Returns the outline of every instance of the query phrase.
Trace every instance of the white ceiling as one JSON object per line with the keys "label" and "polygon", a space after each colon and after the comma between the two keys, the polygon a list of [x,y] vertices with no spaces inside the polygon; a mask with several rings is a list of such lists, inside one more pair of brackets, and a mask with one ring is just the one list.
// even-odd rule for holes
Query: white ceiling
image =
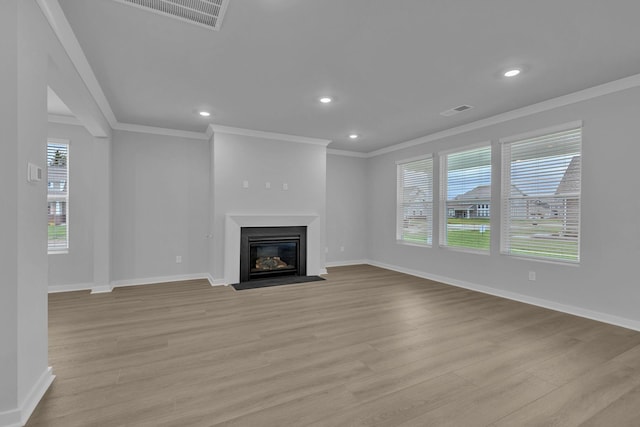
{"label": "white ceiling", "polygon": [[[328,148],[367,152],[371,151],[631,75],[640,73],[639,26],[640,0],[393,0],[231,0],[221,30],[216,32],[108,0],[58,0],[119,122],[191,131],[204,132],[208,123],[242,128],[334,140]],[[438,113],[462,104],[475,106],[472,110],[445,118]],[[520,77],[504,79],[500,73],[513,65],[525,69]],[[325,106],[317,101],[322,94],[334,97],[336,102]],[[203,119],[196,114],[199,109],[208,109],[213,116]],[[363,135],[359,141],[349,141],[347,135],[353,131]]]}

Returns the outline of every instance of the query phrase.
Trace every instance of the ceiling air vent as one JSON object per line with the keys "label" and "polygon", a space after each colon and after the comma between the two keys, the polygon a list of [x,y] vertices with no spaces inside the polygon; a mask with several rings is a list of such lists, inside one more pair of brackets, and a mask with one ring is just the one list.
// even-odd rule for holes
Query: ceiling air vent
{"label": "ceiling air vent", "polygon": [[224,16],[229,0],[114,0],[116,2],[140,8],[155,13],[174,18],[208,28],[215,30],[219,30],[222,24],[222,20]]}
{"label": "ceiling air vent", "polygon": [[472,106],[466,105],[460,105],[460,106],[441,112],[440,114],[444,116],[451,116],[459,113],[473,108]]}

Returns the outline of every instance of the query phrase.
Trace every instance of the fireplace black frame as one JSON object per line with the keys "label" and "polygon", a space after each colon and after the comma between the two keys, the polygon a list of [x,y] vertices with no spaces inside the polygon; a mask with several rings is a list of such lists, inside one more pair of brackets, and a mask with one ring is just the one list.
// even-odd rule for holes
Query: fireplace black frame
{"label": "fireplace black frame", "polygon": [[[245,282],[276,277],[285,275],[302,276],[306,276],[307,240],[307,226],[281,226],[279,227],[241,227],[240,256],[240,282]],[[251,273],[251,245],[258,243],[289,243],[294,241],[297,247],[296,262],[296,270],[272,271],[256,273]]]}

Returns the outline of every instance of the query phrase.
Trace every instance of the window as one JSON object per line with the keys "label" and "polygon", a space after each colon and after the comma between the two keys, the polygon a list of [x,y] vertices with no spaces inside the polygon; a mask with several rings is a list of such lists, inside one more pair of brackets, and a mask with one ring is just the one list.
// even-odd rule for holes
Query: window
{"label": "window", "polygon": [[397,208],[397,239],[404,242],[421,245],[430,246],[432,241],[433,169],[433,158],[428,157],[404,161],[397,163],[397,187],[398,191]]}
{"label": "window", "polygon": [[490,216],[491,194],[491,148],[489,144],[481,147],[441,155],[441,220],[440,246],[485,251],[490,249]]}
{"label": "window", "polygon": [[579,262],[581,167],[581,123],[574,123],[569,125],[532,136],[524,137],[516,137],[503,141],[502,192],[503,214],[501,251],[506,254],[562,261]]}
{"label": "window", "polygon": [[47,198],[48,206],[48,247],[49,253],[66,252],[69,246],[68,231],[68,170],[69,147],[68,142],[64,142],[53,140],[49,140],[47,146],[47,178],[48,182],[47,186],[48,190]]}

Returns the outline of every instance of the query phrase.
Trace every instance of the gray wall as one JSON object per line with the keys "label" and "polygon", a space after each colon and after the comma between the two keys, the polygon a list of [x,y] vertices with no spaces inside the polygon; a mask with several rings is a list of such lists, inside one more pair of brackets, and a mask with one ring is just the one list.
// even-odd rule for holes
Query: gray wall
{"label": "gray wall", "polygon": [[[123,131],[114,131],[112,142],[112,281],[119,282],[199,274],[208,273],[208,240],[206,236],[209,232],[209,145],[207,141]],[[176,263],[176,256],[182,256],[182,263]]]}
{"label": "gray wall", "polygon": [[93,159],[94,139],[84,127],[62,124],[50,123],[48,127],[48,138],[65,139],[69,141],[69,237],[70,245],[67,254],[49,254],[49,287],[58,286],[78,285],[90,288],[93,282],[93,251],[94,215],[92,202],[94,189],[94,164]]}
{"label": "gray wall", "polygon": [[[640,87],[540,113],[414,147],[371,158],[368,165],[369,223],[369,258],[376,262],[473,286],[491,288],[501,293],[510,293],[636,321],[640,321],[640,292],[635,265],[640,259],[640,228],[637,223],[640,201],[635,173],[640,155],[637,120],[640,115]],[[498,208],[492,211],[492,250],[490,255],[479,255],[438,248],[423,248],[396,243],[395,229],[396,183],[396,160],[486,141],[583,119],[583,159],[581,261],[579,267],[513,258],[499,254]],[[499,197],[498,174],[494,173],[494,206],[500,206],[495,201]],[[528,281],[528,271],[537,271],[537,281]]]}
{"label": "gray wall", "polygon": [[367,159],[355,157],[327,154],[327,205],[326,246],[327,250],[326,259],[328,265],[336,265],[361,261],[367,258],[368,215],[367,206],[367,189],[368,185],[366,175]]}
{"label": "gray wall", "polygon": [[[230,213],[239,214],[255,213],[268,214],[312,213],[321,216],[321,236],[325,234],[326,174],[326,150],[324,146],[221,133],[216,133],[213,138],[213,203],[214,207],[213,226],[213,255],[211,271],[216,282],[224,279],[224,233],[225,215]],[[244,189],[242,185],[245,180],[249,182],[249,188]],[[324,265],[324,251],[321,250],[322,258],[320,265]],[[284,191],[282,186],[285,182],[288,186],[288,190]],[[266,181],[271,184],[270,190],[265,187]],[[319,244],[324,248],[324,240]]]}

